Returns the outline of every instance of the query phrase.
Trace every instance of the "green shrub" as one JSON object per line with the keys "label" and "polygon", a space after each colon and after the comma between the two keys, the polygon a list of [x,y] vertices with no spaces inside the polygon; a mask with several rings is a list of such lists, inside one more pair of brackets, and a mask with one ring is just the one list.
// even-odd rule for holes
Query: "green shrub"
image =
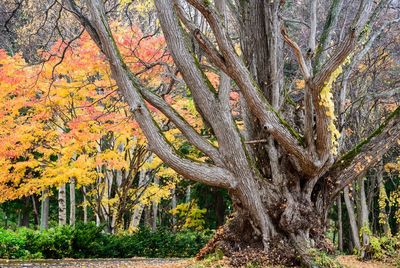
{"label": "green shrub", "polygon": [[70,257],[73,252],[72,243],[74,236],[74,228],[67,226],[63,226],[42,231],[26,232],[26,249],[33,254],[40,253],[46,258],[58,259],[63,258]]}
{"label": "green shrub", "polygon": [[22,258],[30,253],[26,251],[26,250],[24,246],[26,241],[24,236],[19,234],[12,231],[0,229],[0,254],[1,258],[13,259],[18,258]]}
{"label": "green shrub", "polygon": [[72,242],[72,246],[73,250],[72,257],[75,258],[96,258],[103,257],[105,254],[104,248],[107,243],[105,235],[103,232],[103,226],[96,226],[93,222],[88,224],[80,224],[76,225],[74,235]]}
{"label": "green shrub", "polygon": [[139,229],[136,233],[132,234],[111,235],[103,232],[103,227],[98,227],[93,224],[80,224],[75,227],[65,226],[49,229],[42,232],[23,228],[13,231],[0,229],[0,258],[13,259],[52,258],[54,259],[63,258],[130,258],[135,256],[164,258],[165,257],[192,257],[201,249],[210,238],[213,232],[209,231],[204,231],[200,232],[186,231],[174,233],[165,229],[160,229],[154,232],[148,229]]}
{"label": "green shrub", "polygon": [[374,259],[381,260],[385,258],[386,257],[394,257],[398,255],[397,251],[399,248],[399,242],[397,237],[391,236],[390,237],[386,236],[378,237],[374,236],[370,236],[370,243],[368,248],[367,251]]}

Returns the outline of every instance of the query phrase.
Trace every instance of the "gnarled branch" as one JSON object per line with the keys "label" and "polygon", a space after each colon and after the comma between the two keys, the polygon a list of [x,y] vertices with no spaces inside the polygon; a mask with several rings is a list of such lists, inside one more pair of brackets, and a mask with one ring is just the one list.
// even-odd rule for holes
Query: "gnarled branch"
{"label": "gnarled branch", "polygon": [[[188,178],[218,187],[231,188],[236,187],[236,181],[234,177],[230,172],[223,168],[208,164],[195,162],[179,156],[174,149],[166,140],[161,131],[153,119],[149,110],[148,110],[140,93],[141,86],[138,80],[129,70],[121,57],[118,49],[111,33],[105,14],[103,3],[98,0],[88,0],[88,10],[91,17],[89,20],[81,14],[76,17],[90,29],[89,34],[96,34],[94,35],[110,63],[112,74],[116,81],[119,89],[130,106],[136,120],[143,131],[149,143],[149,149],[154,152],[167,164],[179,173]],[[90,26],[86,25],[90,22]]]}
{"label": "gnarled branch", "polygon": [[337,186],[330,192],[329,200],[333,200],[338,193],[355,179],[365,174],[369,167],[373,166],[376,163],[381,160],[381,158],[391,147],[400,142],[400,106],[395,111],[390,114],[380,127],[376,129],[373,133],[340,158],[333,166],[326,176],[335,178]]}

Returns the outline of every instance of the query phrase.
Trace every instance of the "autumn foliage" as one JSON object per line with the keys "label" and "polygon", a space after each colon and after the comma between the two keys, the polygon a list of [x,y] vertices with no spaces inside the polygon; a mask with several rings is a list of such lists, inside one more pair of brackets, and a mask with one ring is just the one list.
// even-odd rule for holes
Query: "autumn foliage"
{"label": "autumn foliage", "polygon": [[[78,187],[102,183],[106,173],[121,171],[133,173],[133,177],[140,169],[157,169],[162,174],[176,177],[176,174],[166,167],[161,167],[161,161],[156,157],[149,158],[149,153],[145,149],[145,140],[122,97],[118,95],[116,86],[110,75],[109,67],[104,56],[85,33],[71,45],[59,41],[53,45],[51,50],[42,52],[43,63],[39,65],[29,66],[19,54],[12,56],[7,54],[4,50],[0,50],[0,116],[0,203],[38,193],[46,189],[68,183],[72,178],[76,180]],[[141,76],[150,88],[168,80],[162,73],[171,61],[165,49],[164,39],[160,36],[145,37],[139,29],[125,29],[120,27],[116,39],[131,70]],[[130,158],[138,147],[144,148],[144,152],[134,164]],[[168,196],[169,190],[162,191],[148,188],[152,192],[159,192],[158,198]],[[185,110],[185,106],[192,106],[188,100],[182,100],[181,110]],[[168,138],[175,142],[175,131],[172,127]],[[177,103],[169,94],[163,97],[171,103]],[[154,108],[150,107],[153,112],[158,112]],[[164,119],[159,117],[160,122]]]}

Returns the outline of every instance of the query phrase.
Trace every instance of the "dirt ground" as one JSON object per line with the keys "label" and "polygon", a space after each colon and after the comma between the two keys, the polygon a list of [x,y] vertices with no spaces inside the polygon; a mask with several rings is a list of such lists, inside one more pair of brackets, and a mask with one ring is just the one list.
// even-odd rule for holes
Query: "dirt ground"
{"label": "dirt ground", "polygon": [[336,258],[339,262],[341,264],[345,267],[348,268],[396,268],[396,266],[392,264],[388,263],[381,262],[375,261],[367,261],[363,262],[358,260],[356,256],[348,255],[342,255],[344,256],[339,256]]}
{"label": "dirt ground", "polygon": [[[0,268],[13,268],[17,267],[24,268],[49,267],[81,268],[188,268],[219,267],[224,267],[229,268],[227,259],[219,261],[218,262],[206,265],[203,263],[196,262],[192,259],[157,259],[135,258],[130,259],[104,259],[82,260],[75,260],[71,259],[57,260],[30,261],[0,260]],[[356,256],[338,256],[337,259],[345,268],[399,268],[392,264],[382,262],[372,261],[362,262],[358,260]]]}

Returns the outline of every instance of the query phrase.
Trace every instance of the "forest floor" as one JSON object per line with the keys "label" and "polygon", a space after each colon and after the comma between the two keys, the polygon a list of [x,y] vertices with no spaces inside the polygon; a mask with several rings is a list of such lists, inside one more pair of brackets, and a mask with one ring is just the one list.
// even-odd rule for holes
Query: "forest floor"
{"label": "forest floor", "polygon": [[351,255],[341,255],[336,258],[338,262],[347,268],[395,268],[400,266],[395,266],[394,264],[383,262],[371,260],[369,261],[361,261],[357,259],[357,256]]}
{"label": "forest floor", "polygon": [[[204,261],[198,262],[191,259],[157,259],[135,258],[130,259],[93,259],[77,260],[73,259],[53,260],[24,261],[10,260],[0,260],[0,268],[16,267],[25,268],[48,267],[56,267],[73,268],[77,267],[84,268],[158,268],[194,268],[225,267],[229,268],[230,267],[228,259],[225,258],[222,260],[210,263],[205,263]],[[396,268],[395,265],[387,263],[375,261],[370,261],[362,262],[358,260],[356,256],[338,256],[337,258],[338,262],[346,268]]]}

